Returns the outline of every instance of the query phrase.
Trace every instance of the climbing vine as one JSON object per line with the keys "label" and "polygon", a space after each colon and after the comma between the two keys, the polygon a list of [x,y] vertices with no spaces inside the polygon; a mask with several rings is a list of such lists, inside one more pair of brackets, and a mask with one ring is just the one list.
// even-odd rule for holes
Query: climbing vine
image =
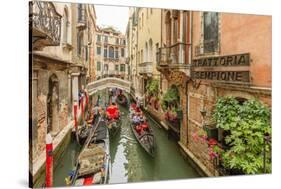
{"label": "climbing vine", "polygon": [[[271,136],[271,110],[259,101],[255,99],[246,101],[242,104],[233,97],[220,97],[217,101],[214,111],[213,117],[216,123],[217,127],[230,132],[224,139],[226,143],[230,148],[222,153],[222,160],[224,167],[232,169],[237,169],[242,171],[247,174],[251,174],[264,173],[264,168],[267,173],[271,173],[271,142],[265,143],[264,136]],[[265,168],[264,165],[264,157],[266,157],[265,162]]]}

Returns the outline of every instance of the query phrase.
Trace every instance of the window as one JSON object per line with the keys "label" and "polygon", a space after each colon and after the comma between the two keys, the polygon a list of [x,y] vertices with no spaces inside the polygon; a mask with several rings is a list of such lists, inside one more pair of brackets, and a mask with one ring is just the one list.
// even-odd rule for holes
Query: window
{"label": "window", "polygon": [[121,50],[121,57],[124,57],[125,56],[125,52],[123,47]]}
{"label": "window", "polygon": [[78,22],[80,22],[83,21],[81,22],[85,21],[85,12],[84,8],[82,4],[78,4]]}
{"label": "window", "polygon": [[99,35],[97,35],[97,42],[101,42],[101,36]]}
{"label": "window", "polygon": [[67,43],[68,39],[69,26],[68,13],[67,6],[64,10],[63,21],[62,19],[63,23],[63,28],[62,41],[63,43]]}
{"label": "window", "polygon": [[153,14],[153,10],[154,9],[150,8],[150,14]]}
{"label": "window", "polygon": [[97,54],[100,55],[101,53],[101,47],[97,47]]}
{"label": "window", "polygon": [[218,13],[214,12],[204,12],[203,15],[203,19],[204,21],[203,26],[203,30],[204,34],[203,37],[204,43],[203,41],[204,47],[204,53],[214,52],[217,51],[218,47]]}
{"label": "window", "polygon": [[142,13],[142,28],[144,25],[144,13]]}
{"label": "window", "polygon": [[97,62],[97,71],[100,71],[101,69],[101,62]]}
{"label": "window", "polygon": [[168,47],[171,46],[171,15],[170,11],[168,11],[165,18],[166,32],[166,43]]}
{"label": "window", "polygon": [[121,64],[120,67],[120,71],[126,72],[125,71],[125,64]]}
{"label": "window", "polygon": [[107,43],[108,43],[108,36],[104,36],[104,42]]}
{"label": "window", "polygon": [[123,45],[126,45],[126,40],[124,38],[123,43]]}
{"label": "window", "polygon": [[107,47],[104,47],[104,57],[107,58]]}
{"label": "window", "polygon": [[104,70],[107,71],[108,71],[108,64],[104,64]]}
{"label": "window", "polygon": [[119,65],[115,65],[115,71],[119,71]]}
{"label": "window", "polygon": [[114,48],[113,47],[109,47],[109,56],[110,58],[114,58]]}
{"label": "window", "polygon": [[115,58],[118,59],[119,57],[119,51],[117,47],[115,50]]}
{"label": "window", "polygon": [[87,46],[83,47],[85,48],[85,58],[87,62],[88,60],[88,55],[89,55],[88,51],[88,47]]}
{"label": "window", "polygon": [[83,33],[78,33],[77,38],[77,53],[80,57],[82,54],[83,40]]}
{"label": "window", "polygon": [[116,44],[119,44],[119,38],[116,38]]}

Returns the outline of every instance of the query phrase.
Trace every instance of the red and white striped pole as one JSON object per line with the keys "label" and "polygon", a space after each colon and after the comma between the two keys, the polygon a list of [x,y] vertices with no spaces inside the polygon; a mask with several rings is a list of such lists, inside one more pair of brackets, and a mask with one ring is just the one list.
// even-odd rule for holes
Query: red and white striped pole
{"label": "red and white striped pole", "polygon": [[85,94],[86,100],[86,107],[88,104],[88,96],[87,92],[83,93]]}
{"label": "red and white striped pole", "polygon": [[76,99],[74,102],[74,126],[76,132],[77,130],[77,111],[78,107]]}
{"label": "red and white striped pole", "polygon": [[46,172],[45,183],[46,187],[52,187],[53,185],[53,150],[52,137],[50,133],[49,132],[46,136]]}
{"label": "red and white striped pole", "polygon": [[82,122],[84,122],[84,96],[81,97],[81,100],[80,104],[81,102],[81,106],[82,116],[81,114],[82,118]]}

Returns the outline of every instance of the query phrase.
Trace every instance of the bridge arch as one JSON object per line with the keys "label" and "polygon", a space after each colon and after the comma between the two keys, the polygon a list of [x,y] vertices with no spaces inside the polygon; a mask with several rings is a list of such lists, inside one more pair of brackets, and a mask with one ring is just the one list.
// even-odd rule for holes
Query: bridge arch
{"label": "bridge arch", "polygon": [[127,80],[125,80],[118,78],[112,77],[108,77],[106,78],[100,79],[92,82],[87,85],[87,90],[90,96],[98,91],[108,88],[118,88],[123,90],[130,94],[131,82]]}

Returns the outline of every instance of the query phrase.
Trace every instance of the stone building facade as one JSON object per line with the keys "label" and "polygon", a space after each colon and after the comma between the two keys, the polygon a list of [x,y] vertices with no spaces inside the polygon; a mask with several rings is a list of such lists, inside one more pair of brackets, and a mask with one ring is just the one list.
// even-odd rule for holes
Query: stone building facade
{"label": "stone building facade", "polygon": [[[207,12],[192,12],[192,23],[191,27],[192,37],[192,72],[191,81],[188,85],[188,94],[187,98],[189,106],[187,120],[188,129],[185,134],[188,140],[182,140],[179,142],[198,158],[212,175],[220,174],[216,169],[216,164],[210,161],[208,155],[208,145],[205,143],[196,143],[192,138],[193,133],[203,129],[203,125],[212,125],[211,117],[217,98],[224,96],[233,96],[241,101],[245,101],[251,99],[257,99],[271,108],[272,64],[271,56],[272,52],[272,40],[271,35],[272,31],[271,16],[263,16],[225,13]],[[216,67],[213,63],[205,65],[197,63],[212,59],[217,61],[220,66]],[[223,140],[222,134],[219,129],[218,141]],[[226,76],[231,74],[235,77]],[[220,77],[214,77],[220,75]]]}
{"label": "stone building facade", "polygon": [[98,27],[95,38],[96,38],[95,59],[96,79],[98,79],[106,77],[116,77],[124,79],[128,79],[127,76],[128,68],[126,62],[126,37],[120,32],[111,27],[104,28]]}
{"label": "stone building facade", "polygon": [[[165,95],[172,89],[177,92],[178,98],[175,106],[177,121],[172,123],[167,113],[172,109],[161,107],[157,109],[147,103],[145,107],[177,140],[183,152],[203,171],[205,175],[210,176],[224,174],[219,171],[216,163],[210,160],[207,142],[200,143],[193,139],[195,134],[204,130],[206,126],[216,127],[211,118],[218,97],[232,96],[242,102],[252,99],[257,99],[271,108],[272,63],[271,56],[272,51],[271,24],[271,16],[265,16],[223,13],[190,11],[161,9],[161,16],[150,25],[146,14],[150,9],[130,8],[130,17],[127,28],[128,50],[128,58],[131,69],[132,93],[134,97],[143,96],[144,83],[138,75],[145,76],[141,73],[140,64],[148,58],[145,52],[146,43],[149,38],[148,31],[157,33],[160,27],[160,35],[159,48],[155,53],[160,82],[159,90],[160,99],[164,99]],[[224,139],[222,130],[218,129],[218,141],[220,145]],[[142,33],[140,27],[146,28],[146,32]]]}
{"label": "stone building facade", "polygon": [[132,72],[132,78],[135,94],[135,96],[142,100],[145,104],[144,96],[146,92],[146,87],[149,81],[155,79],[160,80],[160,74],[156,68],[156,53],[160,45],[161,37],[161,9],[145,8],[135,8],[131,7],[129,11],[130,16],[127,28],[128,46],[130,45],[130,48],[128,48],[128,57],[130,65]]}
{"label": "stone building facade", "polygon": [[[93,45],[95,22],[95,15],[94,6],[82,4],[42,2],[34,1],[30,3],[30,40],[32,40],[32,44],[30,44],[30,82],[29,91],[30,113],[30,149],[32,149],[30,153],[30,161],[34,163],[37,161],[40,154],[45,153],[45,135],[50,132],[54,140],[65,127],[69,124],[72,119],[73,105],[74,101],[78,101],[78,93],[82,86],[86,84],[86,80],[89,75],[90,58],[91,58],[87,49],[91,49],[91,45]],[[81,55],[76,58],[78,54]],[[83,35],[82,39],[80,35]]]}

